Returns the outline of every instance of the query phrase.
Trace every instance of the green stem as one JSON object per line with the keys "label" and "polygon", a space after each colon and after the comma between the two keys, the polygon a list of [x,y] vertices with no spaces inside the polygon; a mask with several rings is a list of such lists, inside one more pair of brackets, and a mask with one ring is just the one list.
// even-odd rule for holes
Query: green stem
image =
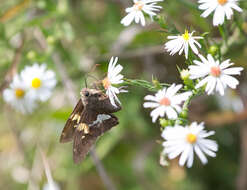
{"label": "green stem", "polygon": [[[154,86],[154,84],[150,82],[144,80],[138,79],[129,79],[125,78],[123,79],[124,81],[123,85],[129,85],[141,87],[146,88],[151,91],[155,91],[159,90],[158,86]],[[165,83],[164,83],[159,83],[159,85],[163,87],[168,87],[172,85]]]}
{"label": "green stem", "polygon": [[221,25],[217,28],[219,28],[220,35],[221,35],[223,40],[224,40],[225,45],[227,45],[227,34],[224,26]]}

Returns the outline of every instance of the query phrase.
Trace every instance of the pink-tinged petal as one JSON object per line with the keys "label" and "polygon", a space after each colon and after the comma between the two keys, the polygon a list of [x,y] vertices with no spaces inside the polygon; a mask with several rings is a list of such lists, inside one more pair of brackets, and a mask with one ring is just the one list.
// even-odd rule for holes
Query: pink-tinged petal
{"label": "pink-tinged petal", "polygon": [[199,88],[203,86],[207,83],[208,83],[209,79],[210,81],[210,76],[209,76],[205,78],[198,83],[195,87],[195,88]]}
{"label": "pink-tinged petal", "polygon": [[171,107],[167,107],[166,110],[166,114],[169,120],[170,119],[176,119],[178,116],[177,112],[172,108]]}
{"label": "pink-tinged petal", "polygon": [[232,63],[230,63],[230,59],[228,59],[224,61],[220,64],[220,69],[222,70],[234,64]]}
{"label": "pink-tinged petal", "polygon": [[224,87],[221,81],[219,80],[221,79],[217,79],[216,89],[220,94],[222,97],[224,94]]}
{"label": "pink-tinged petal", "polygon": [[143,104],[144,108],[154,108],[160,106],[160,104],[158,103],[150,102],[146,102]]}
{"label": "pink-tinged petal", "polygon": [[182,87],[182,85],[177,85],[173,84],[167,89],[166,96],[171,97],[175,95]]}
{"label": "pink-tinged petal", "polygon": [[121,25],[122,24],[125,26],[129,26],[134,19],[135,17],[135,12],[131,12],[125,16],[121,21]]}
{"label": "pink-tinged petal", "polygon": [[236,87],[239,83],[239,81],[233,77],[228,75],[222,75],[221,77],[221,81],[222,81],[231,88],[233,89],[237,88]]}
{"label": "pink-tinged petal", "polygon": [[153,124],[162,113],[163,108],[161,107],[157,107],[157,108],[153,110],[150,114],[152,118],[152,119]]}
{"label": "pink-tinged petal", "polygon": [[157,101],[156,97],[151,95],[148,95],[144,97],[144,100],[147,100],[157,102]]}
{"label": "pink-tinged petal", "polygon": [[209,80],[206,87],[205,91],[206,91],[208,95],[212,94],[213,90],[214,91],[216,84],[217,80],[214,78],[210,76],[209,75]]}
{"label": "pink-tinged petal", "polygon": [[198,54],[198,56],[204,64],[209,64],[208,60],[205,58],[200,54]]}
{"label": "pink-tinged petal", "polygon": [[233,67],[235,68],[230,68],[223,70],[223,73],[229,75],[240,75],[241,73],[240,72],[244,69],[241,67]]}

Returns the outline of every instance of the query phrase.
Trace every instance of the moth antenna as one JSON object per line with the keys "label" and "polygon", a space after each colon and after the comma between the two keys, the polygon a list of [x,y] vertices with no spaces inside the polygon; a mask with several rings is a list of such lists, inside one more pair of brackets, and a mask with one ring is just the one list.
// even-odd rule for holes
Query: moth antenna
{"label": "moth antenna", "polygon": [[87,74],[84,79],[85,86],[87,89]]}
{"label": "moth antenna", "polygon": [[89,73],[93,72],[96,68],[98,65],[99,67],[99,64],[95,64],[90,71],[86,74],[85,75],[84,81],[86,89],[87,87],[87,78],[90,77],[94,79],[98,82],[101,81],[99,79],[89,74]]}
{"label": "moth antenna", "polygon": [[95,64],[92,68],[89,73],[93,72],[96,68],[97,66],[98,68],[99,64]]}

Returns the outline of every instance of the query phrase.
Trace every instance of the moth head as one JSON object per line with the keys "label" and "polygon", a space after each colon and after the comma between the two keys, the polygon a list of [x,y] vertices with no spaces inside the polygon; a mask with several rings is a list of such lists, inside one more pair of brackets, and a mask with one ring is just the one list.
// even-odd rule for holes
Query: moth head
{"label": "moth head", "polygon": [[83,88],[80,93],[81,97],[81,99],[85,108],[93,110],[99,113],[112,113],[120,110],[121,109],[120,105],[114,106],[111,104],[108,96],[100,90],[95,89]]}

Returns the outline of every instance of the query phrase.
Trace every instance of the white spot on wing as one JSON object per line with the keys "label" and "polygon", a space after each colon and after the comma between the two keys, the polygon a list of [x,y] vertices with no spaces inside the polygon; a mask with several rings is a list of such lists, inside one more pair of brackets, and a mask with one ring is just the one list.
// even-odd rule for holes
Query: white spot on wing
{"label": "white spot on wing", "polygon": [[111,116],[106,114],[99,114],[98,116],[97,114],[97,118],[92,124],[88,125],[91,126],[95,125],[99,123],[103,123],[102,122],[111,118]]}

